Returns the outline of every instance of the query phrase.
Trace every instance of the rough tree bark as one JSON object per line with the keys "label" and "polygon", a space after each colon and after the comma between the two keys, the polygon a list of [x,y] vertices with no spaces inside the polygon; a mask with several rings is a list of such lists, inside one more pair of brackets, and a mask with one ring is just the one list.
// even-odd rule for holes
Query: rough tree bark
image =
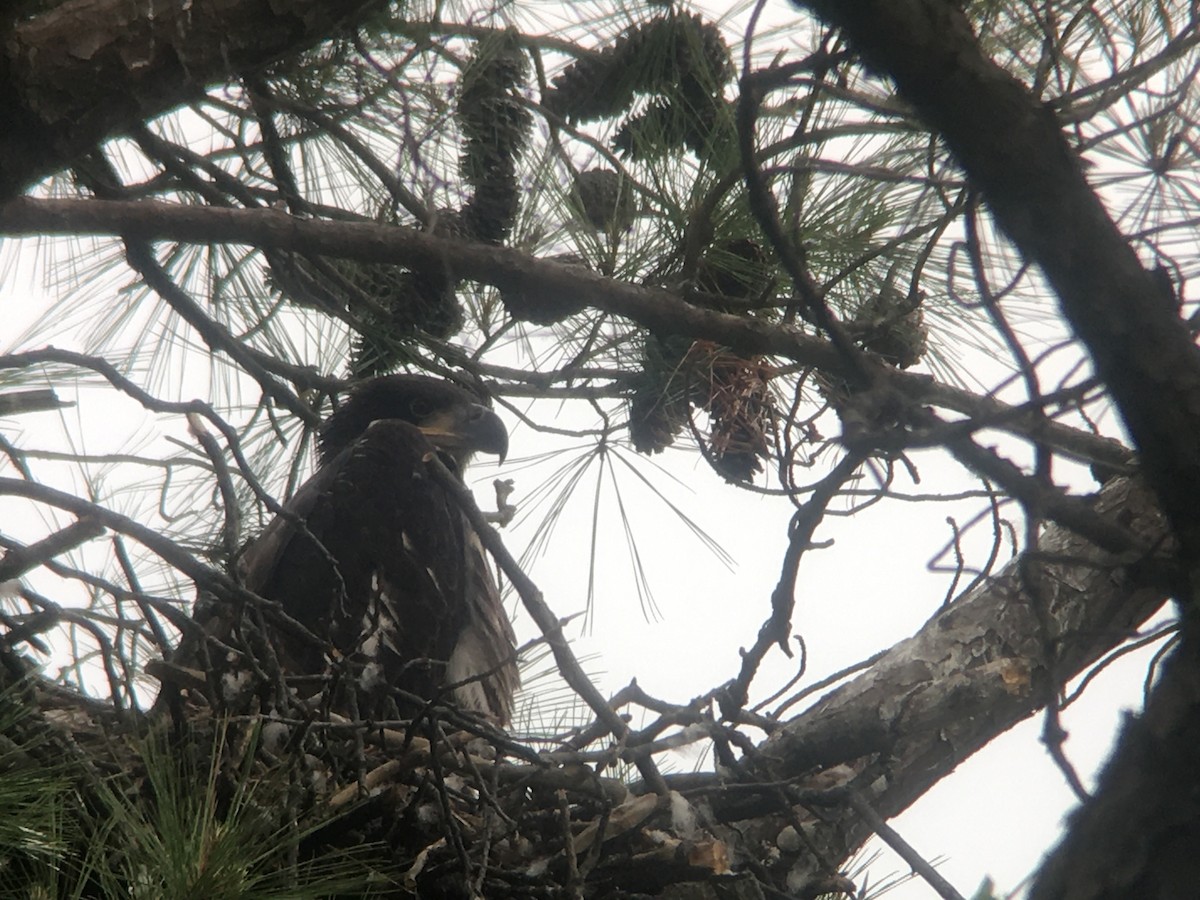
{"label": "rough tree bark", "polygon": [[0,200],[8,199],[38,178],[64,168],[102,140],[203,94],[210,85],[251,71],[330,37],[338,28],[366,14],[379,0],[284,0],[197,0],[187,3],[131,3],[126,0],[68,0],[27,18],[5,22],[0,29]]}
{"label": "rough tree bark", "polygon": [[[1043,536],[1034,558],[1046,557],[1022,575],[1020,560],[939,612],[916,635],[891,647],[868,671],[836,689],[786,724],[748,756],[747,766],[766,784],[788,783],[790,790],[838,785],[861,795],[885,818],[900,813],[984,744],[1043,707],[1056,687],[1050,682],[1035,603],[1048,610],[1061,673],[1080,673],[1162,604],[1165,593],[1145,564],[1131,568],[1063,527],[1051,527]],[[819,860],[842,860],[872,835],[869,824],[852,807],[840,806],[800,814],[805,836],[820,853],[794,859],[787,882],[790,888],[819,880]],[[1155,543],[1168,539],[1166,525],[1150,491],[1133,479],[1111,480],[1097,499],[1097,512],[1123,524],[1142,539]],[[745,788],[715,789],[711,803],[726,818],[742,803],[742,814],[754,810],[761,818],[738,825],[744,836],[779,843],[780,834],[796,823],[770,807],[779,800],[765,788],[748,803]],[[1023,587],[1028,577],[1037,588],[1036,599]]]}

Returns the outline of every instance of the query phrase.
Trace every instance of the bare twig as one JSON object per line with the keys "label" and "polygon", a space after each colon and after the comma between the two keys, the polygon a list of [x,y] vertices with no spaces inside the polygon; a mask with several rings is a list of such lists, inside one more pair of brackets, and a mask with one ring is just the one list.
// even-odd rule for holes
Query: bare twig
{"label": "bare twig", "polygon": [[567,865],[567,878],[566,887],[573,900],[583,900],[582,882],[571,827],[570,808],[565,790],[558,790],[556,794],[558,801],[558,809]]}
{"label": "bare twig", "polygon": [[59,399],[53,389],[34,389],[30,390],[14,391],[0,394],[0,416],[18,415],[24,413],[59,409],[75,405],[73,401],[63,401]]}
{"label": "bare twig", "polygon": [[771,598],[772,614],[761,627],[755,643],[751,649],[743,653],[743,662],[738,676],[718,698],[724,715],[734,718],[747,701],[750,684],[763,658],[771,646],[778,645],[787,655],[791,656],[790,637],[791,618],[795,603],[794,590],[796,577],[801,559],[810,546],[817,527],[823,519],[826,508],[847,480],[853,476],[864,458],[852,451],[846,455],[814,489],[811,499],[796,511],[789,526],[789,544],[785,555],[780,578]]}
{"label": "bare twig", "polygon": [[[158,651],[164,655],[168,653],[171,645],[168,635],[160,623],[152,605],[145,601],[137,573],[123,541],[119,535],[114,535],[112,543],[115,554],[127,581],[132,596],[153,636]],[[121,591],[113,590],[109,592],[117,599],[125,596]]]}
{"label": "bare twig", "polygon": [[281,370],[288,373],[297,368],[276,360],[242,343],[214,320],[179,286],[158,263],[149,244],[126,238],[126,256],[130,265],[141,274],[147,285],[162,297],[178,315],[196,330],[212,351],[225,353],[245,371],[256,380],[266,395],[286,407],[301,420],[316,425],[317,418],[313,411],[301,402],[297,396],[281,384],[275,376]]}
{"label": "bare twig", "polygon": [[102,534],[105,528],[95,519],[85,515],[75,522],[43,539],[22,548],[10,549],[0,561],[0,583],[20,577],[32,569]]}
{"label": "bare twig", "polygon": [[157,531],[116,512],[73,495],[47,486],[9,478],[0,478],[0,495],[18,496],[65,510],[81,517],[93,517],[99,524],[137,540],[202,587],[226,599],[248,603],[265,611],[278,626],[295,636],[319,646],[324,646],[324,642],[284,611],[280,604],[248,591],[224,574],[200,562],[174,542]]}
{"label": "bare twig", "polygon": [[886,843],[945,900],[965,900],[961,894],[947,881],[909,844],[893,829],[884,820],[859,793],[852,791],[848,794],[849,804],[876,834]]}
{"label": "bare twig", "polygon": [[204,426],[201,418],[194,414],[188,414],[187,419],[189,431],[201,446],[212,464],[221,498],[224,517],[222,536],[226,558],[231,561],[236,558],[239,549],[241,525],[240,509],[228,465],[218,443]]}

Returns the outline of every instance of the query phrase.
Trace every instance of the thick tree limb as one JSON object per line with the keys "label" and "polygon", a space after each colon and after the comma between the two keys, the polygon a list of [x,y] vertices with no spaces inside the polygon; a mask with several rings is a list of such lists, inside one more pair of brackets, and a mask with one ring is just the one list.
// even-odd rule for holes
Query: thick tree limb
{"label": "thick tree limb", "polygon": [[201,95],[206,87],[331,37],[337,28],[381,4],[373,0],[193,0],[187,3],[131,3],[126,0],[68,0],[0,31],[0,122],[0,199],[11,197],[38,178],[62,168],[103,139]]}
{"label": "thick tree limb", "polygon": [[[900,813],[975,751],[1045,705],[1050,685],[1031,598],[1023,590],[1017,561],[933,617],[916,635],[891,647],[868,671],[833,691],[789,722],[746,760],[754,778],[767,784],[787,784],[800,791],[834,782],[854,788],[885,818]],[[1056,671],[1071,678],[1118,644],[1165,601],[1168,593],[1140,563],[1108,554],[1061,527],[1053,526],[1043,535],[1033,567],[1055,628]],[[1170,558],[1166,524],[1149,490],[1132,479],[1113,479],[1097,499],[1098,512],[1129,527],[1150,544],[1160,542],[1159,556]],[[868,822],[847,807],[814,817],[802,812],[808,837],[827,859],[844,860],[873,833]],[[747,827],[751,839],[774,841],[787,820],[769,814],[774,804],[763,792],[759,796],[767,804],[748,802],[745,794],[719,789],[708,796],[719,819],[760,819]],[[793,862],[795,878],[817,879],[822,873],[813,860],[802,855]]]}
{"label": "thick tree limb", "polygon": [[[718,342],[746,354],[772,354],[837,375],[847,375],[845,358],[827,342],[804,332],[803,328],[695,307],[667,290],[614,280],[582,268],[534,258],[509,248],[466,242],[390,225],[301,219],[276,210],[233,210],[146,201],[54,200],[18,198],[0,207],[0,234],[107,234],[147,240],[174,240],[201,243],[238,243],[377,262],[396,263],[441,270],[450,265],[458,275],[507,290],[552,293],[575,297],[581,304],[626,317],[662,334],[676,333]],[[977,421],[981,427],[1002,428],[1078,458],[1118,467],[1127,466],[1131,455],[1120,443],[1049,421],[1022,409],[914,374],[877,364],[879,377],[911,403],[934,403]]]}
{"label": "thick tree limb", "polygon": [[1092,800],[1074,816],[1067,836],[1043,866],[1029,900],[1121,900],[1132,897],[1164,900],[1195,896],[1200,880],[1200,856],[1195,851],[1200,839],[1195,783],[1200,761],[1200,681],[1194,661],[1200,652],[1193,635],[1185,635],[1184,642],[1167,662],[1161,678],[1141,718],[1130,718]]}

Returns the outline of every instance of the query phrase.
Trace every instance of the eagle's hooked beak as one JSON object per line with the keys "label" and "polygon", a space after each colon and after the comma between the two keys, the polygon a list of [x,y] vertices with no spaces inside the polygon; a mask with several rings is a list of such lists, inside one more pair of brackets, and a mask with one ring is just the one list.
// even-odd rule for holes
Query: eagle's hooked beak
{"label": "eagle's hooked beak", "polygon": [[479,404],[471,404],[467,414],[467,422],[464,429],[466,442],[480,452],[491,453],[499,457],[499,461],[503,463],[507,454],[509,438],[507,430],[501,418],[489,408]]}
{"label": "eagle's hooked beak", "polygon": [[460,466],[474,453],[483,452],[499,456],[501,463],[505,459],[508,448],[508,434],[503,422],[495,412],[483,405],[473,403],[455,409],[452,414],[421,425],[421,429],[439,449],[449,452]]}

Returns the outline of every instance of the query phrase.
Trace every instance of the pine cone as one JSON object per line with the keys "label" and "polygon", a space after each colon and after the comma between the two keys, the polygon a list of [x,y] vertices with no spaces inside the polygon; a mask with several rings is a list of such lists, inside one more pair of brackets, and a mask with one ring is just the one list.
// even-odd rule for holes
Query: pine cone
{"label": "pine cone", "polygon": [[[540,291],[526,291],[506,290],[501,292],[501,298],[508,313],[517,321],[526,321],[541,325],[548,325],[561,321],[583,309],[585,304],[577,298],[557,293],[553,294]],[[579,256],[572,254],[563,254],[551,258],[551,261],[574,267],[587,268],[586,262]]]}
{"label": "pine cone", "polygon": [[658,453],[670,446],[688,421],[689,408],[690,376],[684,365],[692,341],[674,335],[663,339],[648,334],[642,352],[642,370],[636,382],[630,402],[629,425],[631,438],[636,451],[646,454]]}
{"label": "pine cone", "polygon": [[459,81],[456,114],[465,139],[459,165],[464,180],[475,189],[464,210],[462,216],[471,236],[484,242],[499,243],[506,238],[517,213],[521,194],[517,177],[517,163],[528,142],[532,118],[521,96],[528,70],[527,60],[514,30],[492,34],[479,42]]}
{"label": "pine cone", "polygon": [[542,101],[548,109],[574,122],[586,122],[616,117],[630,110],[639,95],[658,95],[647,111],[628,120],[617,133],[616,148],[633,157],[654,156],[683,145],[699,152],[708,145],[725,104],[721,92],[735,73],[728,50],[718,28],[696,15],[685,15],[672,11],[626,30],[612,45],[578,60],[558,75]]}
{"label": "pine cone", "polygon": [[922,359],[927,349],[928,328],[924,325],[920,297],[915,305],[893,288],[885,287],[859,307],[851,331],[859,334],[864,348],[879,355],[886,361],[901,368],[911,367]]}
{"label": "pine cone", "polygon": [[594,168],[575,175],[575,189],[581,214],[597,230],[615,233],[627,230],[632,224],[637,212],[637,205],[630,185],[620,172],[604,168]]}

